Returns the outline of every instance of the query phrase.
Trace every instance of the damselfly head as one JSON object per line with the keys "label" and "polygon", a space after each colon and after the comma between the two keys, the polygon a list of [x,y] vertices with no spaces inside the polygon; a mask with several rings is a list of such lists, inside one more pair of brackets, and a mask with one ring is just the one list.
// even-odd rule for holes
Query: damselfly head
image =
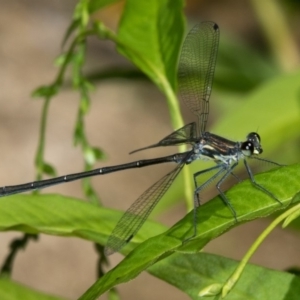
{"label": "damselfly head", "polygon": [[254,154],[257,155],[262,153],[263,151],[263,149],[261,147],[259,134],[255,132],[252,132],[247,135],[247,140],[241,144],[241,149],[242,153],[246,156],[250,156]]}

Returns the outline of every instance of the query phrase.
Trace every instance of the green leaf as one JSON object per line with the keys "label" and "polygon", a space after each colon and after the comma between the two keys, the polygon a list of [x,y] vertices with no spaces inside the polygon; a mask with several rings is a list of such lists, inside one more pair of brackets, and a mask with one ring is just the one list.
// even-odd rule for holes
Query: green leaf
{"label": "green leaf", "polygon": [[16,300],[20,299],[25,300],[61,300],[66,299],[60,297],[52,296],[36,291],[28,287],[26,287],[22,285],[7,278],[0,277],[0,299],[3,300]]}
{"label": "green leaf", "polygon": [[88,13],[89,7],[89,0],[79,0],[76,6],[73,14],[73,18],[74,20],[78,20],[80,22],[80,26],[83,28],[85,28],[87,26],[89,18],[89,11]]}
{"label": "green leaf", "polygon": [[94,83],[98,82],[98,81],[102,82],[104,80],[108,80],[116,78],[123,78],[127,80],[135,80],[136,82],[139,80],[143,80],[148,81],[148,77],[145,76],[145,74],[133,67],[124,67],[120,66],[118,67],[111,67],[101,71],[97,71],[93,73],[90,73],[85,77],[89,80]]}
{"label": "green leaf", "polygon": [[84,158],[87,163],[87,164],[92,165],[96,162],[95,152],[94,154],[93,148],[89,147],[86,147],[84,151]]}
{"label": "green leaf", "polygon": [[108,291],[108,300],[121,300],[120,296],[116,289],[110,289],[112,290]]}
{"label": "green leaf", "polygon": [[[5,231],[12,230],[35,234],[36,233],[43,233],[52,235],[81,237],[104,245],[113,228],[123,213],[123,212],[113,210],[98,206],[73,198],[54,194],[36,195],[25,195],[19,194],[0,198],[0,230]],[[149,221],[138,237],[140,241],[164,231],[166,227],[156,223]]]}
{"label": "green leaf", "polygon": [[54,177],[55,175],[56,177],[56,172],[54,167],[51,165],[44,162],[43,165],[43,173]]}
{"label": "green leaf", "polygon": [[89,10],[90,14],[91,14],[104,7],[112,4],[121,0],[90,0],[89,3]]}
{"label": "green leaf", "polygon": [[98,160],[104,159],[106,157],[103,151],[102,152],[99,148],[93,147],[86,147],[84,151],[84,156],[85,160],[89,165],[93,165]]}
{"label": "green leaf", "polygon": [[184,33],[183,4],[183,0],[155,0],[151,1],[129,0],[126,3],[119,27],[118,34],[118,50],[151,78],[164,92],[167,80],[175,91],[177,71],[177,63],[180,47]]}
{"label": "green leaf", "polygon": [[180,45],[182,40],[184,29],[184,23],[182,10],[183,6],[183,0],[156,0],[150,1],[128,0],[125,6],[124,12],[121,19],[117,36],[100,22],[94,22],[94,30],[100,39],[110,39],[116,43],[118,51],[131,61],[149,77],[161,90],[165,94],[170,111],[171,121],[174,128],[179,128],[183,126],[183,122],[176,95],[177,60],[178,60]]}
{"label": "green leaf", "polygon": [[55,59],[54,64],[56,67],[60,67],[64,65],[66,61],[67,55],[66,53],[63,53],[61,54],[57,57]]}
{"label": "green leaf", "polygon": [[[233,272],[239,263],[233,260],[215,255],[205,253],[201,253],[189,255],[176,253],[159,262],[153,266],[149,268],[149,272],[153,275],[175,286],[189,295],[193,299],[201,299],[198,294],[202,290],[209,286],[216,284],[221,285],[225,283],[227,279]],[[263,299],[282,300],[286,299],[293,300],[299,299],[300,289],[300,279],[296,276],[288,273],[272,270],[254,265],[248,264],[245,269],[241,277],[233,289],[226,298],[232,300],[248,299],[249,300],[259,300]]]}
{"label": "green leaf", "polygon": [[[283,205],[281,205],[269,196],[253,187],[250,181],[248,180],[234,186],[226,194],[237,213],[237,219],[238,223],[236,223],[229,209],[224,204],[221,199],[217,197],[201,206],[197,213],[197,233],[195,238],[185,241],[193,235],[193,212],[190,213],[167,231],[162,234],[149,239],[144,242],[137,247],[117,266],[106,274],[93,285],[80,299],[95,299],[100,295],[112,287],[116,285],[133,279],[141,272],[158,261],[170,255],[176,251],[193,253],[201,250],[208,242],[232,228],[240,224],[256,218],[267,216],[274,212],[284,208],[290,204],[292,198],[300,189],[300,164],[280,168],[255,176],[255,180],[276,195]],[[128,249],[133,247],[133,243],[126,247]],[[138,241],[134,237],[133,242]]]}
{"label": "green leaf", "polygon": [[42,86],[38,88],[32,92],[32,97],[50,98],[56,95],[58,91],[58,88],[56,84],[48,86]]}
{"label": "green leaf", "polygon": [[93,153],[96,161],[97,160],[103,160],[107,158],[106,154],[100,149],[96,147],[92,147]]}

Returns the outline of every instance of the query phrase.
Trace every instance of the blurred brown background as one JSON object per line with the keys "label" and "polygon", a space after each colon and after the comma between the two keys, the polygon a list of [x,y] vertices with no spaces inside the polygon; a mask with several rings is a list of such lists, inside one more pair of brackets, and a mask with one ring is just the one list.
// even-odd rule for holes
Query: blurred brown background
{"label": "blurred brown background", "polygon": [[[1,84],[0,101],[0,149],[1,157],[0,180],[1,186],[27,182],[36,178],[33,163],[37,147],[42,104],[41,100],[33,100],[29,95],[38,86],[52,82],[58,70],[53,66],[53,60],[60,52],[60,46],[65,30],[69,24],[76,1],[12,0],[1,3],[0,18],[0,80]],[[132,157],[127,156],[131,150],[153,143],[171,132],[168,110],[162,94],[150,82],[115,79],[99,83],[92,95],[92,109],[86,120],[87,131],[91,144],[101,147],[107,154],[107,160],[101,166],[122,163],[141,157],[148,158],[167,153],[164,150],[147,151]],[[12,279],[45,292],[74,299],[81,295],[96,279],[96,254],[91,243],[82,240],[70,238],[61,238],[42,235],[38,243],[32,242],[25,251],[17,257]],[[79,149],[73,147],[72,135],[77,111],[78,94],[70,89],[66,89],[52,100],[47,128],[46,159],[54,165],[60,175],[81,171],[83,164]],[[249,1],[228,0],[224,1],[188,1],[187,10],[192,24],[201,20],[215,20],[223,31],[228,31],[252,43],[259,42],[263,37],[262,33],[256,34],[260,29],[252,7]],[[129,171],[92,179],[105,205],[116,208],[125,209],[148,187],[162,174],[166,173],[166,167],[158,167]],[[298,237],[287,231],[277,229],[262,246],[251,262],[281,270],[299,264],[300,243]],[[205,250],[233,258],[240,259],[257,236],[268,225],[269,220],[259,220],[239,227],[210,243]],[[118,287],[123,299],[189,299],[186,295],[176,289],[144,272],[135,280]],[[91,40],[89,47],[89,58],[86,69],[90,72],[113,65],[129,64],[117,54],[112,44]],[[47,193],[61,193],[78,197],[82,196],[81,184],[76,182],[48,189]],[[99,16],[109,27],[116,27],[120,7],[117,5],[102,12]],[[181,218],[186,212],[183,204],[164,215],[165,224],[171,225]],[[0,261],[7,255],[9,242],[18,233],[0,233]],[[114,265],[122,256],[115,255],[110,259]],[[187,118],[191,116],[186,112]]]}

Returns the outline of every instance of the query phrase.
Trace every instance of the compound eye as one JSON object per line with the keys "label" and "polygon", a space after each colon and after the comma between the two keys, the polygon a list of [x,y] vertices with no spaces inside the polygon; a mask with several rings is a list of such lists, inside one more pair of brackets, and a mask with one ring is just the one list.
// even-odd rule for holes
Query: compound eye
{"label": "compound eye", "polygon": [[254,132],[252,132],[248,134],[247,139],[248,141],[257,142],[257,140],[260,144],[261,139],[258,133]]}
{"label": "compound eye", "polygon": [[244,155],[247,156],[251,156],[253,154],[254,150],[254,146],[252,142],[246,141],[248,142],[243,142],[241,146],[241,150]]}

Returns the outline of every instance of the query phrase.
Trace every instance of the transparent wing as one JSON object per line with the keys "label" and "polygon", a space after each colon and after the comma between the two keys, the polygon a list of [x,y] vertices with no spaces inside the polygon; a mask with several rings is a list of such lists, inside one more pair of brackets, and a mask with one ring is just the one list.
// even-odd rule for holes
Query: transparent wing
{"label": "transparent wing", "polygon": [[124,214],[119,221],[109,237],[107,244],[105,248],[105,254],[108,255],[112,254],[118,251],[130,241],[142,226],[158,202],[163,196],[169,188],[185,164],[185,162],[191,154],[188,152],[183,159],[179,165],[173,170],[158,181],[143,193],[130,207]]}
{"label": "transparent wing", "polygon": [[173,146],[182,144],[195,142],[197,138],[196,129],[196,123],[194,122],[189,124],[188,124],[179,129],[175,131],[158,142],[158,143],[145,147],[130,152],[130,154],[143,150],[156,147],[165,146]]}
{"label": "transparent wing", "polygon": [[205,130],[209,112],[209,100],[211,92],[214,73],[217,55],[219,38],[219,29],[218,25],[212,22],[204,22],[195,26],[188,34],[183,44],[179,61],[178,75],[180,96],[184,101],[187,106],[198,118],[200,134],[202,134]]}

